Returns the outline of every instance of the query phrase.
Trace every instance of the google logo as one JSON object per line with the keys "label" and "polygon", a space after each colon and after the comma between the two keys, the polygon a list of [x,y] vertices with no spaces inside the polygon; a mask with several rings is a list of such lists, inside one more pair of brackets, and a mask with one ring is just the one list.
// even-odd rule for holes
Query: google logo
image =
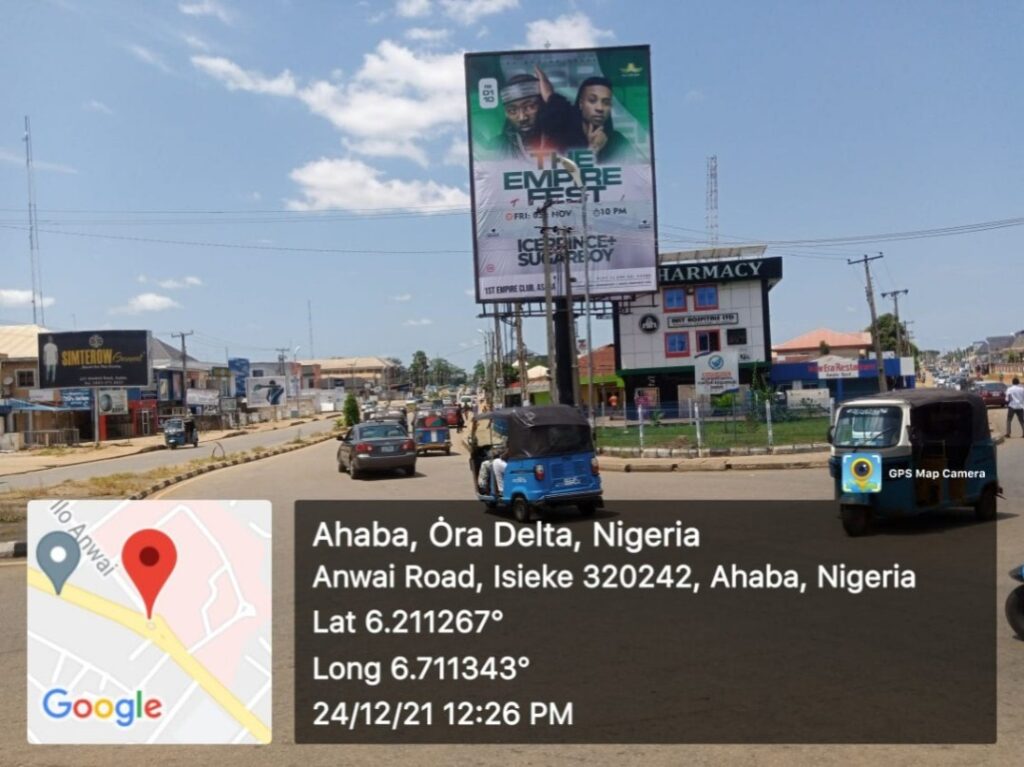
{"label": "google logo", "polygon": [[42,700],[42,709],[51,719],[63,719],[71,715],[79,719],[89,719],[93,717],[103,720],[114,718],[117,725],[124,728],[129,727],[138,719],[159,719],[162,715],[162,701],[157,698],[143,699],[143,694],[141,690],[136,691],[134,698],[122,698],[115,701],[107,698],[100,698],[93,700],[86,698],[70,699],[67,690],[62,688],[53,688],[46,693]]}

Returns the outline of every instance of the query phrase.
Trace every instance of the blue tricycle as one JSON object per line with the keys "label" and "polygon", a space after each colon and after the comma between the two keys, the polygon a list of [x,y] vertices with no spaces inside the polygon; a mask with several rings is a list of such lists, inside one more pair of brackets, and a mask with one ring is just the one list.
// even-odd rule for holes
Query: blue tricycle
{"label": "blue tricycle", "polygon": [[[475,417],[469,441],[471,473],[477,498],[489,508],[508,508],[519,523],[530,522],[533,512],[564,505],[575,505],[583,515],[592,515],[603,503],[601,480],[590,427],[585,417],[577,409],[563,405],[510,408],[488,412]],[[492,466],[499,454],[504,454],[505,467],[500,491]]]}

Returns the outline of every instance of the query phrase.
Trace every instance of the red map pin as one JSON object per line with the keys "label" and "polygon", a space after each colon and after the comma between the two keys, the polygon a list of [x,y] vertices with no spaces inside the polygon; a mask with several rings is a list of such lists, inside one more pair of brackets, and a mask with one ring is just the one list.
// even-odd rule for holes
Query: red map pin
{"label": "red map pin", "polygon": [[151,619],[155,600],[175,567],[177,556],[176,548],[173,542],[166,534],[154,529],[144,529],[133,534],[124,544],[121,557],[124,567],[143,599],[147,610],[147,618]]}

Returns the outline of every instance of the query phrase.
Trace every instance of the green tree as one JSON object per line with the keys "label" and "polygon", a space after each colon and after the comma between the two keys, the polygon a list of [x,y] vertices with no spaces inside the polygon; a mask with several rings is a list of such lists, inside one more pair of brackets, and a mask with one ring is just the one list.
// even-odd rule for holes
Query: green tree
{"label": "green tree", "polygon": [[828,343],[823,340],[819,344],[819,354],[823,356],[829,355],[831,353],[831,349]]}
{"label": "green tree", "polygon": [[426,386],[429,372],[429,363],[426,353],[421,350],[417,350],[414,354],[408,369],[409,374],[412,384],[419,388]]}
{"label": "green tree", "polygon": [[[883,351],[896,351],[897,341],[897,325],[895,317],[892,313],[886,313],[879,316],[877,321],[880,343]],[[900,330],[904,347],[903,350],[904,356],[917,356],[918,350],[916,346],[910,342],[906,323],[900,322]],[[868,327],[866,331],[870,332],[872,328]]]}
{"label": "green tree", "polygon": [[343,408],[343,413],[347,427],[352,427],[360,422],[360,410],[355,395],[350,393],[346,397]]}

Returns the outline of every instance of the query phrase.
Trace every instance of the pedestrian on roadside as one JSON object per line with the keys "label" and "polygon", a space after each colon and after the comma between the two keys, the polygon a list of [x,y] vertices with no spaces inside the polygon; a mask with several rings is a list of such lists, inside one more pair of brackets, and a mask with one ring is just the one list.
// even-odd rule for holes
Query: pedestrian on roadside
{"label": "pedestrian on roadside", "polygon": [[1006,425],[1006,436],[1008,439],[1011,435],[1011,427],[1013,418],[1016,417],[1021,425],[1022,431],[1022,436],[1024,436],[1024,386],[1022,386],[1018,377],[1012,378],[1012,384],[1006,391],[1007,412]]}

